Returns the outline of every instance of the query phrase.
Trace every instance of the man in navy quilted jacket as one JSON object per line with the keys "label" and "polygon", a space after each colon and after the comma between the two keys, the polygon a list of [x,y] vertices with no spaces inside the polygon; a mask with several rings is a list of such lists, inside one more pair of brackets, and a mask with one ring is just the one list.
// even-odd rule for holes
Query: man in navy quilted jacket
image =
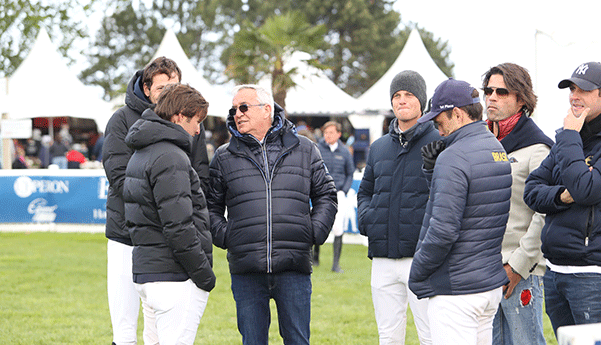
{"label": "man in navy quilted jacket", "polygon": [[560,326],[601,322],[601,163],[601,81],[601,64],[597,62],[590,62],[579,65],[569,79],[562,80],[559,84],[559,88],[569,88],[570,108],[564,120],[564,127],[556,133],[556,143],[538,169],[534,170],[527,179],[524,194],[524,201],[535,211],[546,214],[545,224],[541,232],[542,250],[547,266],[544,278],[545,305],[555,333]]}
{"label": "man in navy quilted jacket", "polygon": [[420,299],[429,297],[428,314],[433,344],[492,344],[492,323],[502,297],[502,286],[509,282],[502,263],[501,245],[509,213],[512,180],[510,163],[502,146],[482,120],[482,107],[477,90],[465,82],[449,79],[438,86],[432,99],[431,110],[417,122],[433,121],[443,139],[422,147],[423,168],[430,185],[430,196],[409,278],[409,287]]}

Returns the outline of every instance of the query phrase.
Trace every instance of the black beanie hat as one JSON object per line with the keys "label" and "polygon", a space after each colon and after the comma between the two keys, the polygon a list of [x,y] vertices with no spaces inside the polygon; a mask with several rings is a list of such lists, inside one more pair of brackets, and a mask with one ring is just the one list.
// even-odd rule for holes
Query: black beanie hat
{"label": "black beanie hat", "polygon": [[414,71],[409,70],[405,70],[397,74],[393,79],[390,86],[390,99],[392,99],[395,93],[401,90],[407,91],[413,94],[419,100],[421,107],[422,114],[427,103],[426,86],[425,80],[423,78],[420,74]]}

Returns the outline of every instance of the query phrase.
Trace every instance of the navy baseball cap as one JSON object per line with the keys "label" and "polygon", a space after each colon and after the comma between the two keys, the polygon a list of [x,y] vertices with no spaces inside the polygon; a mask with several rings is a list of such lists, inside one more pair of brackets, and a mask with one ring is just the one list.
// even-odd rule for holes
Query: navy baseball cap
{"label": "navy baseball cap", "polygon": [[601,88],[601,63],[597,62],[587,62],[589,63],[584,63],[577,67],[573,73],[571,78],[562,80],[558,85],[559,88],[562,89],[569,87],[572,83],[576,85],[581,89],[585,91],[590,91]]}
{"label": "navy baseball cap", "polygon": [[442,112],[447,110],[451,110],[456,107],[461,107],[481,102],[479,97],[473,98],[472,94],[475,89],[466,82],[450,78],[443,82],[437,87],[431,100],[431,104],[430,111],[418,119],[418,123],[423,123],[432,120]]}

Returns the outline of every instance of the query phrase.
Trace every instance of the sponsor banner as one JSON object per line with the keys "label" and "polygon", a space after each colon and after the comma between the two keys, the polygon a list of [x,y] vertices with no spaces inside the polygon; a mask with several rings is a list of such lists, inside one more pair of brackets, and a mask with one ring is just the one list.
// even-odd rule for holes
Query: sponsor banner
{"label": "sponsor banner", "polygon": [[[109,184],[102,169],[77,169],[56,170],[31,169],[27,170],[0,170],[0,223],[62,223],[85,224],[106,224],[106,202]],[[359,233],[357,226],[357,193],[361,177],[356,175],[351,188],[345,199],[339,206],[339,211],[344,213],[343,223],[344,231],[348,233]]]}
{"label": "sponsor banner", "polygon": [[106,201],[108,190],[108,183],[103,170],[82,170],[81,172],[41,170],[13,171],[9,172],[3,171],[0,177],[0,223],[59,223],[104,224],[106,220]]}

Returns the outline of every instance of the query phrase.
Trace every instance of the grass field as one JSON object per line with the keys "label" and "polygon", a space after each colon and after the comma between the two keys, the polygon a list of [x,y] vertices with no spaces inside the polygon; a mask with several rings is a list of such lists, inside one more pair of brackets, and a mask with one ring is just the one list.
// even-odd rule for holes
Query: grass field
{"label": "grass field", "polygon": [[[103,234],[34,232],[30,233],[0,233],[0,344],[111,344],[112,334],[106,296],[106,240]],[[311,339],[313,344],[377,344],[378,340],[370,290],[370,261],[366,256],[367,248],[361,245],[347,245],[343,247],[341,265],[345,272],[341,275],[330,272],[332,253],[332,244],[325,244],[321,251],[322,265],[315,268],[313,276]],[[241,339],[236,326],[235,307],[230,288],[230,280],[224,250],[215,249],[215,271],[217,278],[216,288],[211,292],[208,304],[198,330],[195,344],[241,344]],[[275,307],[272,302],[272,323],[270,331],[270,344],[282,344],[278,331]],[[406,345],[417,345],[418,341],[412,319],[409,315]],[[557,344],[548,320],[545,315],[545,332],[548,344]],[[139,344],[143,344],[139,330]]]}

